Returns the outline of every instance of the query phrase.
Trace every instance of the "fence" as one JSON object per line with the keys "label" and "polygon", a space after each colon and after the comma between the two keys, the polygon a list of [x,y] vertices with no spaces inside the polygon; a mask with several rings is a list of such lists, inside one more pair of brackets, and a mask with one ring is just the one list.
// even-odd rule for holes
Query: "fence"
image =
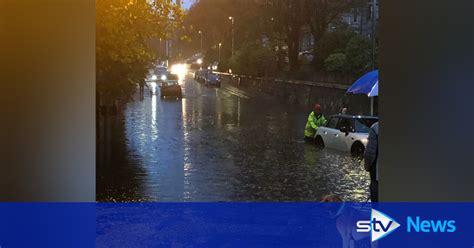
{"label": "fence", "polygon": [[347,90],[350,86],[346,84],[342,84],[325,82],[286,80],[271,78],[254,77],[224,73],[219,73],[223,80],[237,87],[248,88],[254,89],[266,94],[272,95],[278,97],[291,104],[297,104],[303,107],[310,109],[314,103],[320,103],[325,113],[332,114],[338,113],[342,107],[348,107],[350,114],[365,115],[370,114],[370,101],[368,97],[364,95],[345,94]]}

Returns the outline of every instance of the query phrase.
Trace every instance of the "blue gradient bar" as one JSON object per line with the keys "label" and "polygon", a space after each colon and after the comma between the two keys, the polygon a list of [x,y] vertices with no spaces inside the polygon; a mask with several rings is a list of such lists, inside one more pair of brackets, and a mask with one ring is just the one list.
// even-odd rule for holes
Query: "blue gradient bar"
{"label": "blue gradient bar", "polygon": [[[370,232],[357,233],[357,221],[370,221],[372,208],[382,212],[402,225],[378,241],[378,247],[474,247],[474,217],[472,213],[474,209],[474,203],[381,203],[377,204],[363,203],[0,203],[0,248],[11,247],[342,247],[345,241],[353,242],[356,247],[371,247]],[[420,220],[420,232],[407,231],[407,217]],[[455,230],[446,225],[447,221],[454,221]],[[433,231],[431,223],[438,225],[437,231]],[[445,225],[442,232],[439,227]]]}
{"label": "blue gradient bar", "polygon": [[23,247],[63,247],[74,248],[95,247],[96,223],[96,207],[95,203],[0,203],[0,248]]}

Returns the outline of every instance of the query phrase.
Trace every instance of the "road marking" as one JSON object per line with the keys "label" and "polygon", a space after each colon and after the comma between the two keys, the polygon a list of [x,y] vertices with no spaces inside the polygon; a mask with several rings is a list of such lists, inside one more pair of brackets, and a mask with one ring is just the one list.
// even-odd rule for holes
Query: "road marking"
{"label": "road marking", "polygon": [[249,99],[250,97],[243,91],[238,89],[238,88],[231,86],[226,86],[223,90],[226,92],[231,94],[242,98]]}

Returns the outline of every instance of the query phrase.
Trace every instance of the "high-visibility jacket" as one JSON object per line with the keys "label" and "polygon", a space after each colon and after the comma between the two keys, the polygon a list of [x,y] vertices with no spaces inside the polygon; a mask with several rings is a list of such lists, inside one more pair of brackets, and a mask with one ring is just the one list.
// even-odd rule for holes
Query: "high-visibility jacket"
{"label": "high-visibility jacket", "polygon": [[305,137],[314,138],[315,135],[318,128],[322,126],[326,125],[327,121],[323,115],[321,114],[319,117],[315,115],[313,111],[309,114],[308,119],[304,132]]}

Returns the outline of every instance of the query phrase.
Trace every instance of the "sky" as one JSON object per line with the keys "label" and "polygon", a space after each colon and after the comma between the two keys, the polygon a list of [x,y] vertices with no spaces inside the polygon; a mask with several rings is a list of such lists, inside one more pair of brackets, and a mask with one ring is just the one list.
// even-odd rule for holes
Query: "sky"
{"label": "sky", "polygon": [[192,6],[191,5],[196,1],[194,0],[182,0],[182,4],[183,8],[188,9]]}

